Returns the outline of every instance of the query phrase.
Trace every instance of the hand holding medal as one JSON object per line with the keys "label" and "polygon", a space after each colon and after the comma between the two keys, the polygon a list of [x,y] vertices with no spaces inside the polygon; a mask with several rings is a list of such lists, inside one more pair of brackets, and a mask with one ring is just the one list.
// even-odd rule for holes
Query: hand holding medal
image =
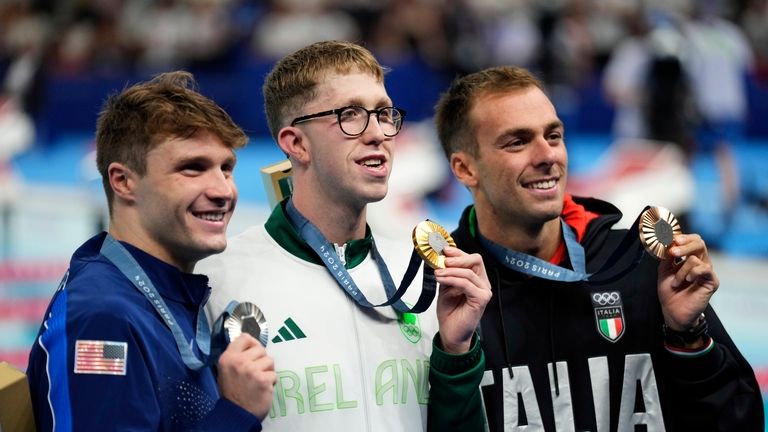
{"label": "hand holding medal", "polygon": [[[268,328],[263,314],[259,308],[252,303],[232,301],[215,323],[211,351],[211,358],[217,370],[217,383],[222,395],[262,419],[267,415],[271,406],[275,383],[277,379],[273,361],[266,351]],[[243,333],[248,334],[254,338],[240,337]]]}
{"label": "hand holding medal", "polygon": [[249,334],[255,339],[265,348],[268,341],[268,326],[264,315],[260,309],[254,304],[247,302],[243,302],[231,301],[212,326],[212,332],[209,363],[215,365],[223,352],[226,351],[227,347],[243,333]]}
{"label": "hand holding medal", "polygon": [[414,246],[418,254],[432,269],[445,268],[445,255],[442,253],[446,246],[450,246],[455,247],[456,245],[453,239],[447,231],[440,225],[430,220],[421,221],[413,230],[412,235]]}
{"label": "hand holding medal", "polygon": [[[645,249],[652,255],[663,260],[670,258],[669,247],[673,244],[675,236],[683,234],[679,223],[675,216],[668,209],[661,207],[649,207],[640,215],[638,229],[641,242]],[[684,258],[680,257],[675,259],[675,264],[679,264]]]}
{"label": "hand holding medal", "polygon": [[228,343],[234,340],[243,333],[248,333],[256,339],[266,348],[268,340],[268,326],[264,315],[260,309],[254,304],[247,302],[238,303],[231,312],[225,311],[226,316],[223,321],[223,327],[227,342]]}
{"label": "hand holding medal", "polygon": [[[436,278],[440,285],[436,309],[439,324],[440,346],[444,351],[453,354],[467,353],[470,349],[472,337],[488,302],[491,297],[491,291],[482,258],[477,254],[469,255],[457,248],[453,239],[445,229],[433,221],[427,220],[417,224],[412,233],[414,247],[419,256],[434,270]],[[450,259],[450,266],[446,265],[446,259]],[[451,250],[446,251],[447,246],[451,246]],[[425,266],[425,272],[429,269]]]}
{"label": "hand holding medal", "polygon": [[665,335],[685,335],[689,330],[704,326],[703,313],[712,295],[719,286],[719,281],[713,269],[703,240],[696,234],[683,235],[678,221],[670,211],[662,207],[649,207],[641,215],[638,222],[638,227],[641,243],[650,254],[662,260],[659,267],[658,292],[665,323]]}

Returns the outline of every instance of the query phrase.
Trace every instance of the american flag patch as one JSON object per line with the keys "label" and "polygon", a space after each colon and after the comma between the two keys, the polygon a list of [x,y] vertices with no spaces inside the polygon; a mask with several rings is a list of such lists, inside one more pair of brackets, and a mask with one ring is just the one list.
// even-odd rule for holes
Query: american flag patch
{"label": "american flag patch", "polygon": [[77,340],[75,350],[75,364],[74,373],[83,374],[126,375],[127,347],[127,342],[102,341],[88,340]]}

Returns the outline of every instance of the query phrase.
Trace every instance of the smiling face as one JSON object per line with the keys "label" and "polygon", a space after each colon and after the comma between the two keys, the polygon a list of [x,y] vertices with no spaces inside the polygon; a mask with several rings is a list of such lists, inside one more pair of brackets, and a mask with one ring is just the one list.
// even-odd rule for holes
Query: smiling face
{"label": "smiling face", "polygon": [[145,175],[130,174],[130,190],[128,211],[113,218],[113,222],[131,224],[128,229],[121,229],[122,239],[140,248],[148,253],[185,271],[191,271],[197,261],[213,254],[223,251],[226,245],[226,229],[236,204],[237,192],[233,177],[233,171],[236,161],[233,150],[224,145],[217,136],[206,131],[201,131],[189,138],[168,138],[147,153]]}
{"label": "smiling face", "polygon": [[[354,137],[346,135],[341,131],[336,114],[313,119],[296,125],[304,134],[308,160],[306,172],[307,178],[305,194],[321,198],[326,202],[361,209],[367,204],[383,199],[387,192],[387,184],[392,165],[394,138],[385,136],[374,115],[370,117],[367,128],[362,135]],[[354,105],[362,106],[370,110],[393,105],[382,82],[372,75],[364,73],[341,74],[331,73],[317,86],[317,97],[305,106],[303,115]]]}
{"label": "smiling face", "polygon": [[470,114],[470,122],[473,126],[477,149],[474,156],[464,152],[455,153],[453,158],[459,158],[467,168],[466,175],[458,177],[473,192],[479,220],[481,216],[499,226],[512,225],[535,229],[554,219],[558,218],[562,210],[567,176],[567,154],[563,137],[564,129],[551,102],[538,87],[531,86],[496,94],[488,93],[480,94],[474,102]]}

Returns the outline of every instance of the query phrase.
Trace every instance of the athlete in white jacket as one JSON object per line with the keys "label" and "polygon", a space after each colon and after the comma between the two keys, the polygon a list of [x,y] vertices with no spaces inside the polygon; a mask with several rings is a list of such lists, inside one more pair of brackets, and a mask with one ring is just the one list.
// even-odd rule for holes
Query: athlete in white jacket
{"label": "athlete in white jacket", "polygon": [[[478,388],[485,359],[473,333],[490,297],[490,288],[481,258],[450,247],[444,251],[446,268],[434,270],[439,289],[436,303],[422,314],[396,311],[390,306],[373,308],[363,306],[386,301],[384,261],[397,286],[406,268],[412,244],[392,245],[372,235],[366,223],[366,204],[385,198],[394,155],[394,137],[400,131],[405,111],[394,106],[385,89],[382,68],[368,50],[347,42],[320,42],[301,49],[277,62],[264,83],[265,109],[272,135],[293,165],[293,196],[276,207],[264,227],[255,227],[232,239],[224,255],[200,263],[198,270],[208,275],[215,294],[209,303],[208,315],[215,320],[231,300],[254,302],[265,314],[269,328],[268,352],[274,358],[278,377],[272,408],[264,430],[344,430],[365,431],[482,430],[484,421]],[[421,291],[421,271],[403,298],[405,305],[414,306]],[[306,234],[305,221],[317,229],[314,236]]]}

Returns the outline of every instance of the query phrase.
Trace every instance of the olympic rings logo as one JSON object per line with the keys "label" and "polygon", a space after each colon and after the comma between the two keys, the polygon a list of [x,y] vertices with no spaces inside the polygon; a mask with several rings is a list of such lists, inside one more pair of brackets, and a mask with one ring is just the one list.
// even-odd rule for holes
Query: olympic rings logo
{"label": "olympic rings logo", "polygon": [[420,332],[420,330],[417,326],[402,326],[402,329],[404,333],[406,333],[407,336],[412,337],[418,336]]}
{"label": "olympic rings logo", "polygon": [[593,293],[592,296],[593,301],[601,306],[614,305],[620,302],[620,296],[618,292],[614,291],[613,292],[609,292]]}

